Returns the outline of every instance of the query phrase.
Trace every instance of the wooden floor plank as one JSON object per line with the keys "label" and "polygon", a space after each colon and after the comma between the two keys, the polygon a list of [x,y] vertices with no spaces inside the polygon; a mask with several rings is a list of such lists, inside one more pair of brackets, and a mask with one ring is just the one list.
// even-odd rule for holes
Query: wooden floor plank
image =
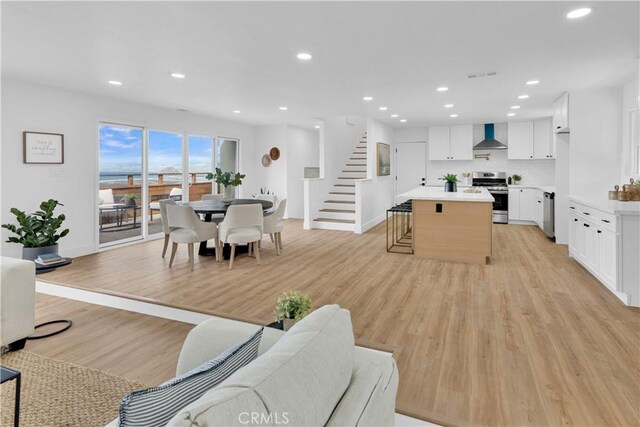
{"label": "wooden floor plank", "polygon": [[[315,307],[334,302],[350,310],[357,341],[392,349],[401,373],[397,409],[415,415],[459,424],[494,425],[638,425],[640,421],[640,310],[626,307],[583,268],[567,256],[567,247],[553,244],[536,226],[494,225],[493,230],[493,257],[488,265],[469,265],[428,260],[385,252],[385,229],[383,224],[362,235],[342,231],[303,230],[301,220],[287,220],[283,234],[284,251],[278,257],[269,238],[262,241],[262,266],[257,266],[254,259],[241,255],[231,271],[209,257],[197,257],[194,271],[190,272],[185,250],[179,252],[173,269],[160,255],[162,242],[156,241],[75,259],[73,264],[39,277],[53,282],[144,297],[171,305],[195,308],[256,322],[269,323],[276,298],[283,292],[297,288],[310,295]],[[88,351],[82,346],[68,350],[90,362],[108,364],[83,353]],[[154,347],[152,338],[143,342]]]}

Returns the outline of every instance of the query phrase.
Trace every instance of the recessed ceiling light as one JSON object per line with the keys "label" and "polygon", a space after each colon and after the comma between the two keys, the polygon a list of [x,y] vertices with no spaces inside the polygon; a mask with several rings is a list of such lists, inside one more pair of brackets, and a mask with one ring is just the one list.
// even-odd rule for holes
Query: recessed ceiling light
{"label": "recessed ceiling light", "polygon": [[515,113],[508,113],[507,115],[508,117],[512,117],[516,115]]}
{"label": "recessed ceiling light", "polygon": [[302,52],[297,54],[297,58],[301,60],[308,60],[312,59],[312,55],[311,54]]}
{"label": "recessed ceiling light", "polygon": [[320,129],[320,125],[315,125],[314,128],[316,129]]}
{"label": "recessed ceiling light", "polygon": [[519,94],[518,99],[528,99],[529,97],[529,95],[525,94],[521,95],[520,96]]}
{"label": "recessed ceiling light", "polygon": [[171,76],[177,79],[183,79],[187,76],[181,73],[171,73]]}
{"label": "recessed ceiling light", "polygon": [[119,81],[113,80],[109,80],[108,83],[115,86],[119,86],[123,85],[123,83]]}
{"label": "recessed ceiling light", "polygon": [[242,113],[241,112],[241,110],[233,110],[233,113],[238,114]]}
{"label": "recessed ceiling light", "polygon": [[401,119],[400,122],[402,123],[406,123],[407,121],[407,119]]}
{"label": "recessed ceiling light", "polygon": [[448,91],[448,87],[444,87],[444,86],[442,87],[438,87],[437,90],[439,92],[443,92]]}
{"label": "recessed ceiling light", "polygon": [[526,82],[526,85],[536,85],[540,83],[540,81],[538,80],[531,80]]}
{"label": "recessed ceiling light", "polygon": [[285,106],[281,106],[280,108],[279,106],[279,110],[283,111],[287,111],[288,109],[289,108]]}
{"label": "recessed ceiling light", "polygon": [[591,8],[581,8],[570,11],[566,16],[566,17],[570,19],[574,19],[583,17],[591,13]]}
{"label": "recessed ceiling light", "polygon": [[445,103],[444,108],[453,108],[454,106],[454,104],[446,104]]}
{"label": "recessed ceiling light", "polygon": [[400,116],[397,114],[391,114],[390,117],[392,118],[396,118]]}
{"label": "recessed ceiling light", "polygon": [[370,96],[364,96],[363,99],[365,101],[372,101],[374,98]]}
{"label": "recessed ceiling light", "polygon": [[514,105],[509,108],[513,109],[518,109],[521,107],[518,105]]}
{"label": "recessed ceiling light", "polygon": [[453,118],[457,118],[458,116],[458,114],[450,114],[450,117]]}
{"label": "recessed ceiling light", "polygon": [[388,107],[384,106],[383,106],[379,107],[380,112],[381,111],[385,111],[388,110]]}

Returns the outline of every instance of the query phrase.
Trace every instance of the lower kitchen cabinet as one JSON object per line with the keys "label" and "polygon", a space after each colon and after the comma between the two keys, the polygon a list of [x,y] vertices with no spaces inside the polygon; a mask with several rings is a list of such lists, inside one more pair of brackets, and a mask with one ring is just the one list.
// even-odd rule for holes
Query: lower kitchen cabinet
{"label": "lower kitchen cabinet", "polygon": [[[509,198],[508,202],[509,208],[509,221],[516,221],[537,222],[536,217],[537,213],[536,208],[536,201],[534,197],[536,190],[529,188],[509,188]],[[540,210],[540,215],[542,215],[542,204]]]}
{"label": "lower kitchen cabinet", "polygon": [[637,236],[640,231],[640,217],[636,215],[617,215],[582,204],[571,198],[569,205],[569,255],[581,264],[612,292],[627,305],[640,306],[640,269],[637,257],[639,244]]}

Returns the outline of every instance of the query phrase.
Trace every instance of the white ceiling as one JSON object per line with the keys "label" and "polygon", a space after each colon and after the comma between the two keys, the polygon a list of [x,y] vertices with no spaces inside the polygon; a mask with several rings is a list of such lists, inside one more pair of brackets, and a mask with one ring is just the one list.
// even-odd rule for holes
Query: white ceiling
{"label": "white ceiling", "polygon": [[[505,121],[511,105],[522,105],[515,119],[551,115],[551,102],[564,91],[625,82],[639,53],[639,2],[588,1],[582,2],[242,2],[2,2],[2,72],[5,76],[170,108],[184,108],[196,113],[243,121],[253,124],[283,122],[308,126],[317,118],[348,113],[375,117],[397,127],[430,124]],[[567,11],[585,5],[593,8],[593,14],[573,22],[565,18]],[[467,73],[497,70],[498,76],[470,80]],[[307,64],[296,59],[296,52],[311,52],[314,58]],[[185,81],[169,77],[171,71],[187,74]],[[388,116],[395,113],[408,120],[405,125]],[[120,88],[106,84],[108,79],[125,82]],[[444,94],[435,91],[441,84],[451,88]],[[530,79],[542,80],[538,86],[525,86]],[[516,100],[523,92],[532,95],[529,100]],[[368,94],[376,99],[368,104],[361,99]],[[442,108],[445,103],[455,103],[454,109]],[[285,113],[277,109],[284,104],[290,109]],[[385,113],[377,109],[382,105],[390,107]],[[458,119],[449,119],[450,112],[459,114]]]}

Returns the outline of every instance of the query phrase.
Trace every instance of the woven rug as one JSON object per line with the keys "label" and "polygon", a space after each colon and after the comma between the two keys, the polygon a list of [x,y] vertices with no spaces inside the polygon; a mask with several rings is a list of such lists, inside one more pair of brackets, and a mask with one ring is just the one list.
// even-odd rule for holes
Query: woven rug
{"label": "woven rug", "polygon": [[[1,365],[22,372],[22,383],[20,415],[20,425],[27,427],[41,427],[76,426],[81,427],[104,426],[116,418],[121,398],[129,392],[146,386],[108,373],[41,356],[23,350],[5,354],[0,357]],[[1,403],[1,427],[13,426],[15,381],[8,381],[0,387]]]}

